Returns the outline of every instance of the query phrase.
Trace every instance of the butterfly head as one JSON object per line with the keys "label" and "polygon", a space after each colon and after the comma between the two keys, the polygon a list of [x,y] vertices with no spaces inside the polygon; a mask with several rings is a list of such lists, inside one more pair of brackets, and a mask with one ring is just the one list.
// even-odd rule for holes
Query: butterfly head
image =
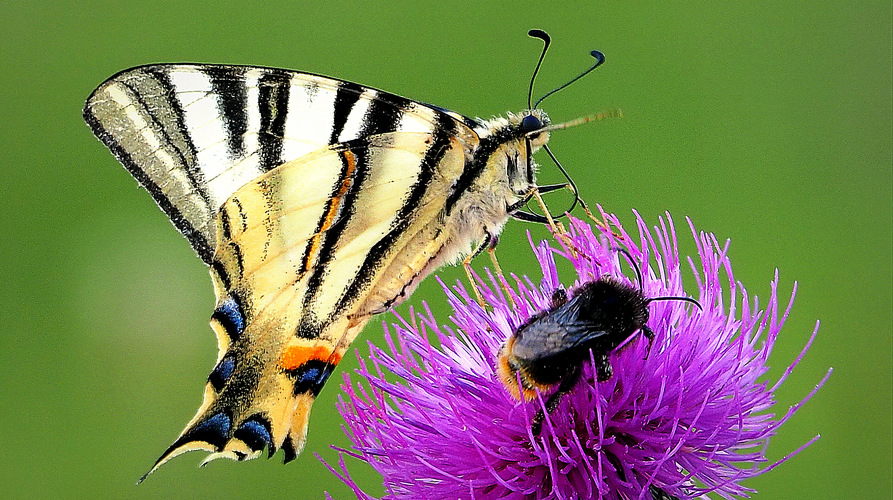
{"label": "butterfly head", "polygon": [[482,150],[490,149],[492,153],[488,154],[489,171],[500,177],[505,173],[502,179],[492,179],[487,182],[506,182],[508,191],[518,198],[524,198],[536,184],[537,165],[533,159],[533,154],[546,144],[549,138],[548,126],[551,122],[545,112],[536,109],[514,114],[510,113],[504,118],[496,118],[485,123],[486,130],[482,134]]}
{"label": "butterfly head", "polygon": [[547,142],[549,138],[549,131],[548,127],[551,122],[546,114],[541,110],[534,109],[528,111],[520,116],[520,120],[518,124],[518,130],[526,139],[530,141],[530,146],[533,150],[537,150]]}

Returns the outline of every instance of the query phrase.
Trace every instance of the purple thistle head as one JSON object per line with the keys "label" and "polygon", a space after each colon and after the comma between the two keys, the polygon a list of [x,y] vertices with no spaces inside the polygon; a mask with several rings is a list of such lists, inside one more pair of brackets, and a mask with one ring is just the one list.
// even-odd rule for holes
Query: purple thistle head
{"label": "purple thistle head", "polygon": [[[347,373],[339,407],[354,447],[345,453],[368,463],[383,476],[386,498],[473,499],[569,499],[574,498],[651,499],[655,488],[678,498],[692,498],[714,492],[724,498],[745,497],[752,491],[740,481],[768,471],[814,442],[817,436],[777,463],[768,464],[764,455],[770,437],[819,389],[830,373],[803,400],[778,417],[771,412],[775,392],[799,362],[816,335],[818,325],[801,353],[775,383],[760,380],[767,370],[767,359],[793,302],[793,295],[784,310],[778,305],[777,273],[764,311],[734,278],[726,250],[712,235],[692,231],[697,244],[698,258],[687,260],[698,287],[695,297],[703,309],[682,301],[649,302],[647,326],[654,332],[653,344],[637,333],[609,354],[613,376],[597,383],[597,362],[588,354],[576,383],[551,411],[544,411],[549,393],[538,393],[531,401],[518,402],[496,372],[500,348],[531,316],[550,308],[555,289],[567,288],[572,295],[578,287],[607,275],[641,289],[647,298],[685,295],[674,226],[669,216],[650,232],[639,216],[637,239],[624,231],[616,217],[605,216],[614,229],[593,229],[581,220],[571,219],[571,229],[555,248],[545,241],[533,248],[544,275],[538,286],[525,277],[507,292],[493,279],[478,282],[489,310],[482,309],[461,285],[445,289],[455,327],[442,326],[427,310],[386,330],[387,348],[372,347],[357,373],[366,383],[353,383]],[[617,248],[625,248],[643,273],[641,285],[623,274]],[[556,267],[556,257],[570,261],[577,275],[573,283],[561,284]],[[351,480],[342,455],[338,474],[361,499],[372,499]],[[539,411],[544,418],[539,434],[530,424]]]}

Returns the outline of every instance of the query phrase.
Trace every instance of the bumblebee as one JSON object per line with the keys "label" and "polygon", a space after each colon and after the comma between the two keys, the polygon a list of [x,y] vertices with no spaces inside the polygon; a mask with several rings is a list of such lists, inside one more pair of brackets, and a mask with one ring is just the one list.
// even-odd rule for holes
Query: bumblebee
{"label": "bumblebee", "polygon": [[[537,394],[553,391],[544,404],[547,413],[556,409],[562,395],[570,391],[579,379],[584,361],[590,360],[590,350],[595,363],[597,381],[601,383],[610,379],[613,373],[608,355],[639,330],[649,341],[649,350],[655,334],[646,324],[649,318],[648,303],[659,300],[678,300],[690,302],[701,308],[696,300],[686,297],[668,297],[646,298],[641,287],[641,274],[636,267],[640,285],[638,289],[608,275],[582,285],[570,295],[563,289],[557,289],[553,294],[549,308],[532,316],[509,337],[500,350],[497,362],[497,373],[508,391],[518,400],[532,400]],[[545,414],[541,411],[534,416],[532,426],[535,435],[539,433]]]}

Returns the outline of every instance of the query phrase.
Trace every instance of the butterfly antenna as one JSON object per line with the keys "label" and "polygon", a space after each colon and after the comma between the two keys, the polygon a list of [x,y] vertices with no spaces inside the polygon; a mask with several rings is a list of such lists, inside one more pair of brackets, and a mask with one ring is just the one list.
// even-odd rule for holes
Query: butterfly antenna
{"label": "butterfly antenna", "polygon": [[[551,41],[549,35],[543,31],[534,29],[528,32],[529,36],[539,38],[544,41],[544,48],[531,79],[528,96],[528,105],[529,109],[536,109],[549,96],[567,87],[588,74],[605,62],[605,56],[600,51],[594,50],[590,53],[596,60],[595,64],[583,72],[567,82],[542,96],[535,104],[531,105],[532,95],[535,79]],[[564,177],[568,180],[568,185],[572,192],[574,197],[572,204],[565,212],[554,218],[559,218],[563,217],[574,209],[580,201],[579,192],[576,183],[551,151],[547,144],[543,147],[549,156],[559,169]]]}
{"label": "butterfly antenna", "polygon": [[[527,32],[530,37],[541,39],[545,43],[541,54],[530,81],[528,95],[528,109],[535,109],[531,104],[534,85],[535,80],[551,42],[551,38],[545,31],[537,29],[532,29]],[[537,104],[543,100],[539,100]]]}
{"label": "butterfly antenna", "polygon": [[565,212],[554,217],[555,218],[560,218],[564,217],[575,208],[578,202],[582,201],[579,196],[578,189],[574,180],[560,163],[547,144],[543,144],[543,148],[559,169],[568,182],[568,186],[572,191],[574,198],[571,206]]}
{"label": "butterfly antenna", "polygon": [[[560,86],[542,96],[533,106],[531,109],[537,108],[547,97],[567,87],[588,74],[605,62],[605,57],[603,53],[593,49],[590,53],[596,60],[595,64],[577,76]],[[543,56],[546,54],[544,49]],[[537,30],[531,30],[532,32]],[[531,83],[531,89],[532,87],[532,82]]]}

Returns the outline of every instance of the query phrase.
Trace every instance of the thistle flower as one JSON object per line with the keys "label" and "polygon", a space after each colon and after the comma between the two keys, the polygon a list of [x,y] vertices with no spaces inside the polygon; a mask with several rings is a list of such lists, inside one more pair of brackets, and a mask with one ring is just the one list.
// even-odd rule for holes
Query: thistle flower
{"label": "thistle flower", "polygon": [[[650,303],[648,325],[656,335],[650,348],[644,336],[634,335],[610,354],[613,377],[597,383],[594,357],[584,364],[580,380],[546,417],[539,436],[530,429],[534,414],[545,409],[546,393],[524,403],[514,399],[495,373],[496,357],[502,343],[532,315],[548,308],[554,291],[562,286],[571,290],[606,274],[631,284],[621,269],[617,248],[625,248],[642,270],[645,297],[685,296],[675,230],[669,216],[650,232],[637,214],[638,239],[625,232],[616,217],[605,216],[615,229],[598,228],[596,233],[583,221],[572,219],[570,232],[558,239],[559,249],[544,241],[533,247],[544,275],[538,286],[515,276],[516,286],[505,293],[494,278],[478,282],[489,308],[481,308],[462,286],[445,287],[455,327],[441,326],[428,309],[386,329],[387,348],[371,347],[369,359],[360,358],[359,383],[346,374],[339,408],[353,446],[341,454],[338,470],[329,466],[362,499],[373,499],[351,480],[344,454],[366,462],[383,476],[386,498],[471,499],[570,499],[575,498],[650,499],[659,492],[682,498],[694,498],[714,492],[724,498],[746,497],[752,491],[740,482],[772,469],[814,442],[817,436],[778,462],[768,464],[764,454],[771,436],[820,388],[831,370],[805,398],[779,417],[771,413],[775,392],[800,361],[817,334],[818,323],[802,352],[774,384],[760,379],[767,371],[767,359],[792,305],[797,286],[783,312],[777,298],[777,271],[765,310],[734,280],[725,245],[711,235],[692,231],[697,244],[698,258],[688,260],[698,288],[696,297],[703,309],[676,300]],[[555,256],[570,261],[578,276],[572,286],[563,286],[556,268]]]}

